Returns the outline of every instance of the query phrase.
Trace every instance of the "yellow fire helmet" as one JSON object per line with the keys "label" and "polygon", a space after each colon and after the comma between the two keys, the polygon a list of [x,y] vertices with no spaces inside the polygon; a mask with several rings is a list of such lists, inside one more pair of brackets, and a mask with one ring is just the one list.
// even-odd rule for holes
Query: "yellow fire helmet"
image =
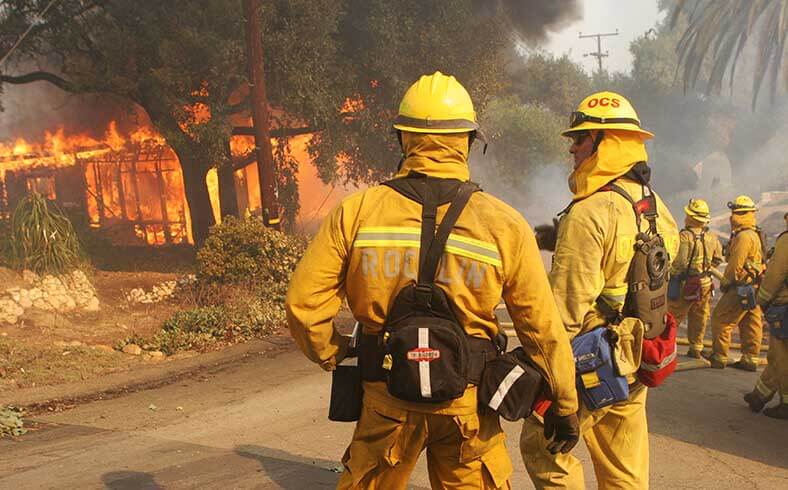
{"label": "yellow fire helmet", "polygon": [[623,96],[613,92],[606,91],[593,94],[587,97],[581,102],[576,111],[572,112],[568,129],[562,132],[562,136],[571,136],[573,132],[603,129],[612,129],[630,131],[639,133],[644,140],[652,138],[654,134],[641,128],[639,117],[630,102]]}
{"label": "yellow fire helmet", "polygon": [[431,75],[424,75],[407,90],[400,104],[398,115],[394,121],[393,127],[398,130],[420,133],[436,133],[440,134],[479,131],[479,126],[471,98],[466,89],[452,76],[448,76],[437,71]]}
{"label": "yellow fire helmet", "polygon": [[735,200],[727,203],[728,208],[734,213],[738,213],[753,212],[758,211],[754,202],[749,196],[744,195],[740,195],[735,198]]}
{"label": "yellow fire helmet", "polygon": [[688,205],[684,207],[684,210],[687,215],[696,220],[703,223],[709,223],[710,219],[710,209],[708,203],[702,199],[690,199]]}

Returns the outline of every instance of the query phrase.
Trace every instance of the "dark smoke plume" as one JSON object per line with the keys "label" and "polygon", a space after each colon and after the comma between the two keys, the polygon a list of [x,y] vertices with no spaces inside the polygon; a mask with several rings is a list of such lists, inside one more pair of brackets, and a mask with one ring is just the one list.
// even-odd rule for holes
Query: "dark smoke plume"
{"label": "dark smoke plume", "polygon": [[582,6],[580,0],[474,0],[476,6],[480,12],[489,15],[502,15],[508,22],[513,32],[525,41],[540,41],[545,39],[548,33],[560,30],[568,24],[582,18]]}

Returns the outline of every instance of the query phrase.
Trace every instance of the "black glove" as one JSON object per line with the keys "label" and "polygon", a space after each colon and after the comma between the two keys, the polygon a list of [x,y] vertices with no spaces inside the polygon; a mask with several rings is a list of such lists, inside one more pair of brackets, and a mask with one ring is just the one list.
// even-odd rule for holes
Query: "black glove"
{"label": "black glove", "polygon": [[566,454],[572,450],[579,440],[580,431],[578,418],[576,414],[561,416],[556,415],[554,411],[550,408],[544,416],[544,435],[547,440],[553,438],[547,447],[551,454],[556,454],[559,452]]}
{"label": "black glove", "polygon": [[538,226],[534,229],[538,246],[540,250],[555,251],[557,237],[558,219],[554,218],[552,225],[546,224]]}

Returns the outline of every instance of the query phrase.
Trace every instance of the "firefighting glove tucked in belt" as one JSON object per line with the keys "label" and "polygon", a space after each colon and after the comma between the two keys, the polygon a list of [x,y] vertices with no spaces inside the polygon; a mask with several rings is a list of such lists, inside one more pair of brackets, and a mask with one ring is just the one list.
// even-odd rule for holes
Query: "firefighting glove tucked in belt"
{"label": "firefighting glove tucked in belt", "polygon": [[580,433],[579,422],[577,415],[573,414],[565,416],[558,416],[551,407],[544,416],[544,434],[546,439],[554,438],[547,447],[551,454],[556,454],[560,452],[565,454],[570,452],[578,442]]}
{"label": "firefighting glove tucked in belt", "polygon": [[552,225],[548,224],[540,225],[534,228],[537,242],[539,249],[554,252],[555,250],[557,239],[558,219],[554,218]]}

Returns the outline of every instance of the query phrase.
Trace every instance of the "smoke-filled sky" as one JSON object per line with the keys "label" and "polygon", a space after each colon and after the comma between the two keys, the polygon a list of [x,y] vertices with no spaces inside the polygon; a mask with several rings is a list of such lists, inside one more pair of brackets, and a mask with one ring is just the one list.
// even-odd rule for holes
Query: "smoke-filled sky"
{"label": "smoke-filled sky", "polygon": [[605,33],[619,31],[619,36],[602,38],[602,52],[609,51],[609,56],[602,61],[608,71],[628,72],[631,67],[632,59],[629,49],[630,42],[654,26],[665,15],[658,13],[658,0],[583,0],[580,6],[582,18],[569,24],[559,31],[548,34],[548,40],[540,45],[545,49],[558,55],[568,53],[571,59],[580,63],[589,73],[597,68],[597,58],[582,56],[597,49],[596,39],[578,39],[578,33],[588,34]]}

